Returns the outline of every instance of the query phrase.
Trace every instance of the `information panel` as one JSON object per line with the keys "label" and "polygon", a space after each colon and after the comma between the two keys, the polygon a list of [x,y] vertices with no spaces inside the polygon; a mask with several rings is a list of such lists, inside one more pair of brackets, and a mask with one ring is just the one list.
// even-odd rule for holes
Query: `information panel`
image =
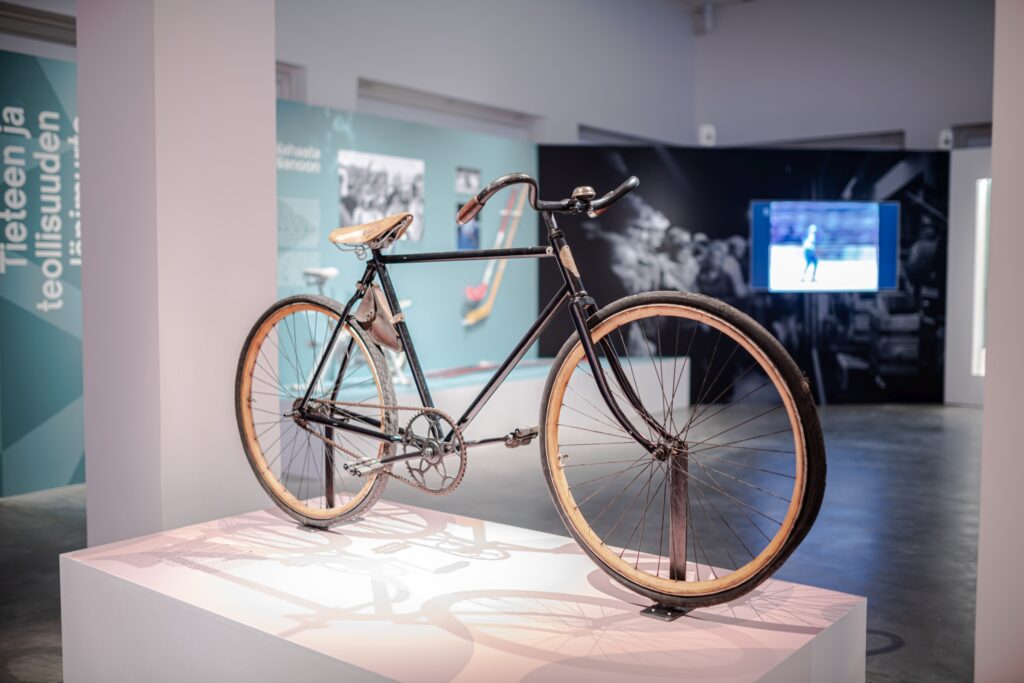
{"label": "information panel", "polygon": [[0,51],[0,496],[84,481],[82,418],[81,301],[82,234],[80,209],[78,124],[76,104],[76,69],[73,63]]}

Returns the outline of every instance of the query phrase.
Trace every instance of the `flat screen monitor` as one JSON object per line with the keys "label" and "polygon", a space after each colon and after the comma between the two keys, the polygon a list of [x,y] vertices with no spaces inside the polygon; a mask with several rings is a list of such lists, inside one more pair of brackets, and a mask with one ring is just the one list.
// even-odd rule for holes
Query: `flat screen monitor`
{"label": "flat screen monitor", "polygon": [[775,200],[751,201],[751,283],[754,288],[778,292],[870,292],[896,288],[899,224],[899,202]]}

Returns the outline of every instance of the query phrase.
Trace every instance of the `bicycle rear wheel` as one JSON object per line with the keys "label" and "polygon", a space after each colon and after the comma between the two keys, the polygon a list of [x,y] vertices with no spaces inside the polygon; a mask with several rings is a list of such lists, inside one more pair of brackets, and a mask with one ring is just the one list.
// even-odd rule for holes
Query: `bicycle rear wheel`
{"label": "bicycle rear wheel", "polygon": [[[325,297],[304,295],[282,299],[265,312],[251,330],[242,351],[236,377],[236,417],[247,459],[263,489],[285,513],[304,524],[324,528],[360,514],[378,501],[386,482],[387,468],[357,479],[343,470],[342,464],[358,458],[380,458],[393,452],[393,446],[347,431],[296,418],[294,411],[310,382],[342,311],[338,303]],[[311,395],[311,404],[323,413],[330,413],[335,402],[345,401],[350,414],[378,422],[384,434],[397,434],[397,414],[387,407],[395,404],[393,387],[381,349],[356,326],[346,324]]]}
{"label": "bicycle rear wheel", "polygon": [[[783,347],[752,319],[724,303],[704,296],[675,292],[655,292],[625,298],[601,310],[592,320],[592,338],[598,342],[604,373],[620,406],[636,428],[663,448],[653,455],[640,446],[614,418],[601,397],[577,336],[570,337],[551,367],[542,408],[542,462],[553,500],[570,533],[601,568],[627,587],[662,604],[682,609],[730,601],[753,589],[779,567],[809,531],[820,506],[825,486],[825,452],[819,421],[806,381]],[[613,375],[609,350],[623,370],[620,379]],[[629,403],[632,393],[643,408]]]}

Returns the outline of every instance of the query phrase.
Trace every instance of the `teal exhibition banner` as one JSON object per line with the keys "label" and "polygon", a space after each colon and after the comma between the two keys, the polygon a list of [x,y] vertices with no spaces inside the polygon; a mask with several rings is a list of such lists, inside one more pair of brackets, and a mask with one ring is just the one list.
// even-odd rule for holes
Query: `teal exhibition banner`
{"label": "teal exhibition banner", "polygon": [[82,405],[81,310],[80,276],[82,260],[78,160],[78,126],[76,100],[76,66],[72,63],[0,51],[0,495],[5,496],[84,481],[84,449]]}
{"label": "teal exhibition banner", "polygon": [[[508,191],[496,196],[476,220],[461,230],[454,220],[458,208],[490,180],[513,171],[537,175],[537,146],[529,142],[330,109],[281,100],[277,108],[278,215],[278,283],[281,296],[318,291],[344,302],[350,295],[365,266],[352,251],[341,252],[327,240],[334,227],[362,223],[409,210],[415,218],[406,238],[392,246],[391,254],[538,244],[537,215]],[[537,316],[538,268],[554,266],[525,258],[499,264],[481,261],[395,265],[390,270],[422,363],[428,371],[464,367],[503,360]],[[324,283],[306,274],[313,270],[329,274],[338,271]]]}
{"label": "teal exhibition banner", "polygon": [[[84,481],[81,336],[81,237],[75,64],[0,50],[0,497]],[[407,210],[415,216],[407,238],[391,248],[396,253],[530,245],[537,243],[536,216],[512,196],[499,196],[478,220],[460,229],[453,220],[457,210],[491,178],[510,172],[537,173],[537,146],[523,141],[417,124],[279,100],[277,129],[278,203],[278,282],[280,295],[317,291],[345,301],[364,266],[353,252],[341,253],[326,238],[339,225],[364,222]],[[427,370],[468,366],[502,360],[536,316],[538,262],[519,259],[500,269],[496,263],[474,262],[396,266],[392,272],[423,362]]]}

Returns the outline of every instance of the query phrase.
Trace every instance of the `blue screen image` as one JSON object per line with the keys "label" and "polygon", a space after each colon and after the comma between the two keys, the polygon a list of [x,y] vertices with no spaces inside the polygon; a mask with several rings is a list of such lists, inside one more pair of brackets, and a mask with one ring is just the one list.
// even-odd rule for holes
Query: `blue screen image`
{"label": "blue screen image", "polygon": [[898,204],[893,202],[815,201],[776,200],[751,202],[752,262],[752,286],[774,292],[872,292],[895,287],[898,234]]}

